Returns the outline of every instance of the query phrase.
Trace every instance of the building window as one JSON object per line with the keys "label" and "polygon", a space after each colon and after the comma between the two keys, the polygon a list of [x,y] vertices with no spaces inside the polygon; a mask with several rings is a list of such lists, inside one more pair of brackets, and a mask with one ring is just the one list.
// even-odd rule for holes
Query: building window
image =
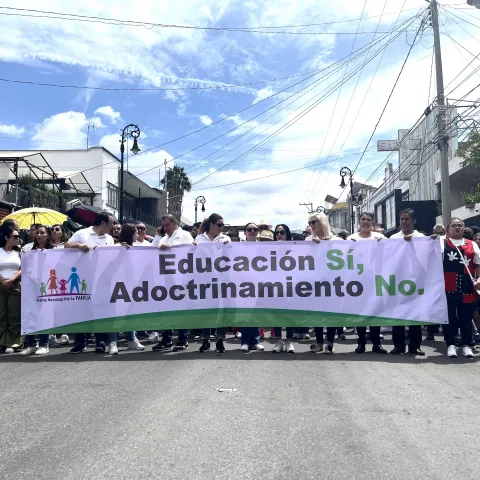
{"label": "building window", "polygon": [[113,184],[109,182],[107,182],[107,191],[108,195],[107,200],[107,205],[117,210],[118,210],[118,187]]}
{"label": "building window", "polygon": [[409,201],[409,190],[408,190],[403,193],[402,194],[402,201],[405,202]]}
{"label": "building window", "polygon": [[382,206],[382,204],[376,206],[375,216],[376,222],[377,223],[381,225],[383,225]]}
{"label": "building window", "polygon": [[385,226],[387,230],[392,228],[396,226],[395,209],[395,200],[393,195],[388,198],[387,198],[385,202],[386,212],[386,224]]}

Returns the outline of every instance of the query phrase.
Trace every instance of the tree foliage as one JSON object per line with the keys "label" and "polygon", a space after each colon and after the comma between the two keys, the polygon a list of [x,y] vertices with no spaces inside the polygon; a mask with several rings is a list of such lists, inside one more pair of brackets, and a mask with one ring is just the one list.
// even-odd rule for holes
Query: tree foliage
{"label": "tree foliage", "polygon": [[[473,132],[470,136],[467,142],[466,142],[456,151],[456,156],[462,158],[461,167],[472,167],[478,170],[478,174],[480,174],[480,132]],[[480,203],[480,183],[477,182],[476,187],[470,192],[463,195],[464,200],[466,205]]]}
{"label": "tree foliage", "polygon": [[168,168],[165,177],[160,181],[164,188],[166,184],[169,197],[169,213],[173,214],[179,221],[181,219],[183,198],[185,192],[190,192],[192,188],[191,182],[183,167],[175,166]]}

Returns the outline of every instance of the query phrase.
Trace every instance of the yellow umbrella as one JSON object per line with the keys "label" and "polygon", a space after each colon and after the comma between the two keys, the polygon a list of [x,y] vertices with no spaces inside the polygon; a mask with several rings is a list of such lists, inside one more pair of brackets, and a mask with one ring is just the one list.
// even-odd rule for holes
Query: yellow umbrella
{"label": "yellow umbrella", "polygon": [[35,223],[51,226],[55,224],[63,224],[63,222],[67,220],[67,216],[59,212],[50,209],[33,207],[31,208],[25,208],[14,212],[3,218],[2,223],[9,219],[17,221],[20,229],[29,229],[31,225]]}

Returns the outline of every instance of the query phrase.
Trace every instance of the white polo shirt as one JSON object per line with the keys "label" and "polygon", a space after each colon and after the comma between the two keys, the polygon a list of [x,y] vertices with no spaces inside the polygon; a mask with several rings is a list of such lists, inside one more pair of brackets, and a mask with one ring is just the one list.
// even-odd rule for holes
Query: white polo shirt
{"label": "white polo shirt", "polygon": [[204,243],[209,243],[221,242],[223,243],[232,241],[228,235],[221,233],[216,237],[212,240],[209,238],[208,233],[204,232],[196,237],[195,241],[197,244]]}
{"label": "white polo shirt", "polygon": [[386,237],[382,234],[377,232],[372,231],[370,237],[365,238],[360,236],[359,232],[353,234],[348,237],[347,236],[347,240],[363,241],[364,240],[376,240],[383,239]]}
{"label": "white polo shirt", "polygon": [[[397,233],[392,235],[390,238],[404,238],[405,236],[403,232],[401,231],[400,231]],[[415,237],[424,237],[425,235],[421,233],[416,230],[415,229],[412,233],[412,236]]]}
{"label": "white polo shirt", "polygon": [[93,226],[76,231],[67,243],[70,244],[76,244],[74,243],[85,244],[90,248],[108,246],[112,246],[115,244],[112,236],[108,235],[110,234],[99,235],[93,230]]}
{"label": "white polo shirt", "polygon": [[178,227],[172,234],[171,236],[165,235],[160,239],[159,246],[166,245],[171,246],[189,244],[193,244],[194,240],[190,233]]}
{"label": "white polo shirt", "polygon": [[147,240],[141,241],[137,241],[133,243],[133,246],[150,247],[153,245]]}

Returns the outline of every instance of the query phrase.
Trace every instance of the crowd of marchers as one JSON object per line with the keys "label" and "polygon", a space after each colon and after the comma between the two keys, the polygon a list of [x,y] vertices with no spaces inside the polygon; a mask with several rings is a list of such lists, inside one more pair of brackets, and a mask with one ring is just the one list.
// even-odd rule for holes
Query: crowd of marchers
{"label": "crowd of marchers", "polygon": [[[79,230],[69,237],[63,225],[32,225],[30,230],[31,242],[22,247],[18,224],[10,219],[3,222],[0,234],[0,354],[11,354],[17,352],[21,355],[46,355],[52,343],[68,345],[71,341],[68,335],[21,335],[21,258],[32,250],[46,250],[56,248],[69,248],[87,252],[93,249],[121,245],[126,251],[137,246],[165,249],[178,245],[242,241],[292,241],[293,237],[288,225],[279,224],[274,228],[265,221],[248,223],[244,228],[245,238],[241,240],[238,230],[228,229],[221,215],[215,213],[192,227],[180,227],[177,219],[169,214],[164,215],[153,239],[147,238],[145,224],[118,224],[108,212],[98,213],[92,226]],[[432,241],[440,242],[449,322],[441,326],[448,356],[456,358],[459,347],[465,357],[473,358],[480,328],[480,227],[467,228],[460,218],[452,218],[447,226],[435,225],[431,232],[420,232],[415,229],[416,218],[414,210],[406,209],[399,213],[399,230],[389,238],[402,238],[407,241],[428,235]],[[242,351],[264,350],[265,329],[254,327],[235,328],[227,329],[178,330],[175,344],[172,330],[141,332],[121,332],[126,337],[128,350],[144,351],[145,342],[153,343],[154,352],[183,351],[189,348],[189,337],[200,342],[199,351],[204,352],[210,351],[214,340],[217,353],[225,352],[224,339],[230,332],[238,340]],[[345,232],[333,234],[327,216],[323,213],[311,214],[302,236],[304,240],[318,243],[331,240],[376,241],[389,241],[371,213],[364,212],[359,215],[359,231],[350,235]],[[407,353],[422,356],[426,353],[421,349],[423,338],[422,325],[392,327],[393,348],[390,353],[396,355]],[[280,325],[266,334],[275,339],[272,353],[294,353],[296,339],[310,340],[311,328],[284,327]],[[345,340],[345,329],[341,327],[314,327],[315,342],[310,347],[311,352],[333,354],[335,341]],[[380,326],[356,327],[358,342],[355,352],[362,355],[366,350],[367,340],[371,341],[373,353],[388,354],[382,343],[383,337]],[[96,333],[95,338],[95,352],[114,355],[119,353],[117,342],[120,333]],[[86,332],[74,336],[71,354],[86,352],[91,335]],[[429,324],[427,328],[427,339],[432,340],[439,331],[439,325]]]}

